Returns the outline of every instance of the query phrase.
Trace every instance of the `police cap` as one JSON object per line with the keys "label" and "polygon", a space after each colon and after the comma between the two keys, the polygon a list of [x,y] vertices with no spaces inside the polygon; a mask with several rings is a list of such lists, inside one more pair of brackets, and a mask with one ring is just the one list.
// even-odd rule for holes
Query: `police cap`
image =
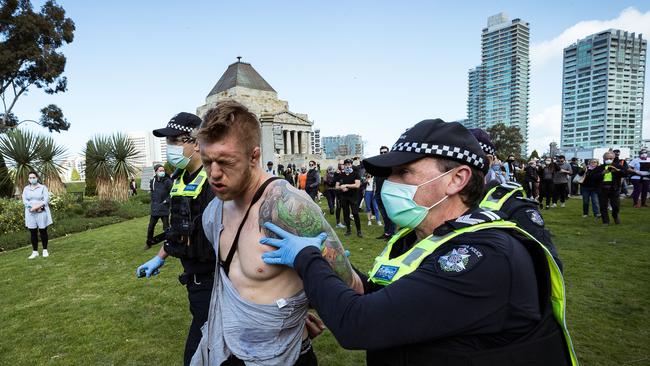
{"label": "police cap", "polygon": [[388,176],[392,173],[390,168],[410,163],[425,157],[437,157],[457,161],[486,172],[488,168],[486,161],[486,157],[477,140],[464,126],[457,122],[445,122],[440,119],[431,119],[421,121],[400,136],[388,153],[378,155],[363,160],[363,164],[367,172],[374,176]]}

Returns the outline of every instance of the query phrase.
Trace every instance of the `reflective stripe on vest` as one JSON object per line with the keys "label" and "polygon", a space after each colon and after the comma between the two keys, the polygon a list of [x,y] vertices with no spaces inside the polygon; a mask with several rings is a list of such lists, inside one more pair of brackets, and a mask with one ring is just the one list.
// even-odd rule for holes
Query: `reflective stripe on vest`
{"label": "reflective stripe on vest", "polygon": [[369,280],[380,285],[388,285],[415,271],[424,259],[435,252],[440,246],[454,238],[465,233],[494,228],[501,229],[507,229],[516,231],[535,243],[543,250],[549,268],[551,287],[550,300],[554,317],[561,326],[573,366],[577,366],[578,362],[568,330],[566,323],[566,297],[564,281],[561,271],[548,249],[528,232],[509,221],[500,220],[475,225],[452,231],[442,236],[430,236],[419,242],[409,250],[396,258],[389,258],[393,244],[398,240],[406,236],[412,229],[404,228],[392,237],[380,255],[376,258],[372,269],[369,273]]}
{"label": "reflective stripe on vest", "polygon": [[186,172],[185,171],[175,180],[170,192],[170,197],[190,197],[194,199],[201,193],[204,183],[207,179],[207,174],[203,168],[199,173],[190,183],[186,185],[183,181],[183,177]]}
{"label": "reflective stripe on vest", "polygon": [[[514,194],[519,191],[521,191],[524,197],[526,196],[522,186],[517,183],[509,182],[498,185],[494,187],[489,191],[487,193],[481,202],[480,201],[479,207],[482,208],[495,211],[500,210],[504,203]],[[507,193],[500,197],[493,196],[499,187],[506,189]]]}

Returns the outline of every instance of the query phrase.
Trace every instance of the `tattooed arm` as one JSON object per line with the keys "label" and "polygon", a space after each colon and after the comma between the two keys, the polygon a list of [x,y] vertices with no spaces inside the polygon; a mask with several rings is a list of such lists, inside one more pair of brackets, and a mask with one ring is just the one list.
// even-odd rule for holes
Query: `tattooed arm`
{"label": "tattooed arm", "polygon": [[[293,187],[285,181],[276,181],[268,188],[266,197],[260,207],[259,216],[259,226],[263,229],[263,223],[268,221],[295,235],[309,237],[314,237],[325,231],[328,237],[323,243],[321,251],[323,256],[329,263],[336,274],[347,284],[357,290],[362,286],[361,281],[353,270],[346,256],[345,251],[336,234],[324,217],[320,208],[309,196]],[[266,236],[277,238],[274,233],[264,229]]]}

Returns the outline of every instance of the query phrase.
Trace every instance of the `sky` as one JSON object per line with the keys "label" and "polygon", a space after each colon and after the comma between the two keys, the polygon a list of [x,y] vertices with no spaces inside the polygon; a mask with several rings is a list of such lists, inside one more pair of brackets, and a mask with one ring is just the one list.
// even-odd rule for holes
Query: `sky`
{"label": "sky", "polygon": [[[61,49],[67,58],[68,92],[50,96],[35,88],[17,102],[14,112],[20,119],[38,119],[41,108],[52,102],[62,108],[71,126],[69,131],[53,134],[56,141],[67,147],[70,155],[80,153],[88,139],[97,134],[151,130],[165,126],[172,116],[182,111],[195,113],[227,67],[239,56],[254,67],[277,92],[280,99],[288,101],[291,112],[306,113],[323,136],[360,134],[366,143],[365,154],[372,157],[382,144],[391,146],[405,129],[424,119],[439,118],[448,121],[466,118],[467,100],[467,71],[480,63],[480,36],[489,16],[502,12],[530,23],[531,65],[529,117],[529,150],[547,151],[549,143],[560,139],[562,62],[562,49],[587,35],[611,28],[650,35],[650,1],[561,1],[556,2],[498,1],[298,1],[72,1],[58,0],[76,25],[75,40]],[[643,137],[650,138],[650,109],[645,102]],[[29,129],[49,133],[33,124]],[[33,1],[39,8],[43,1]]]}

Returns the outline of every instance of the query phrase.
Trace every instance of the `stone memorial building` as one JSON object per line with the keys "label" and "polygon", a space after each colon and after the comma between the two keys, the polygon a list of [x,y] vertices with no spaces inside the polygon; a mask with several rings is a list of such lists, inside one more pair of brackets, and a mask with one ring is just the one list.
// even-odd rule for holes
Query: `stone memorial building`
{"label": "stone memorial building", "polygon": [[321,156],[313,155],[311,143],[313,132],[312,128],[313,124],[308,118],[306,114],[296,113],[289,110],[288,102],[278,99],[277,93],[249,63],[242,62],[239,56],[238,61],[230,65],[207,96],[205,104],[197,108],[197,114],[201,117],[211,108],[215,106],[219,101],[231,99],[244,105],[257,116],[261,124],[262,134],[261,146],[263,167],[269,161],[273,161],[275,165],[293,163],[299,167],[306,166],[309,160],[320,160]]}

